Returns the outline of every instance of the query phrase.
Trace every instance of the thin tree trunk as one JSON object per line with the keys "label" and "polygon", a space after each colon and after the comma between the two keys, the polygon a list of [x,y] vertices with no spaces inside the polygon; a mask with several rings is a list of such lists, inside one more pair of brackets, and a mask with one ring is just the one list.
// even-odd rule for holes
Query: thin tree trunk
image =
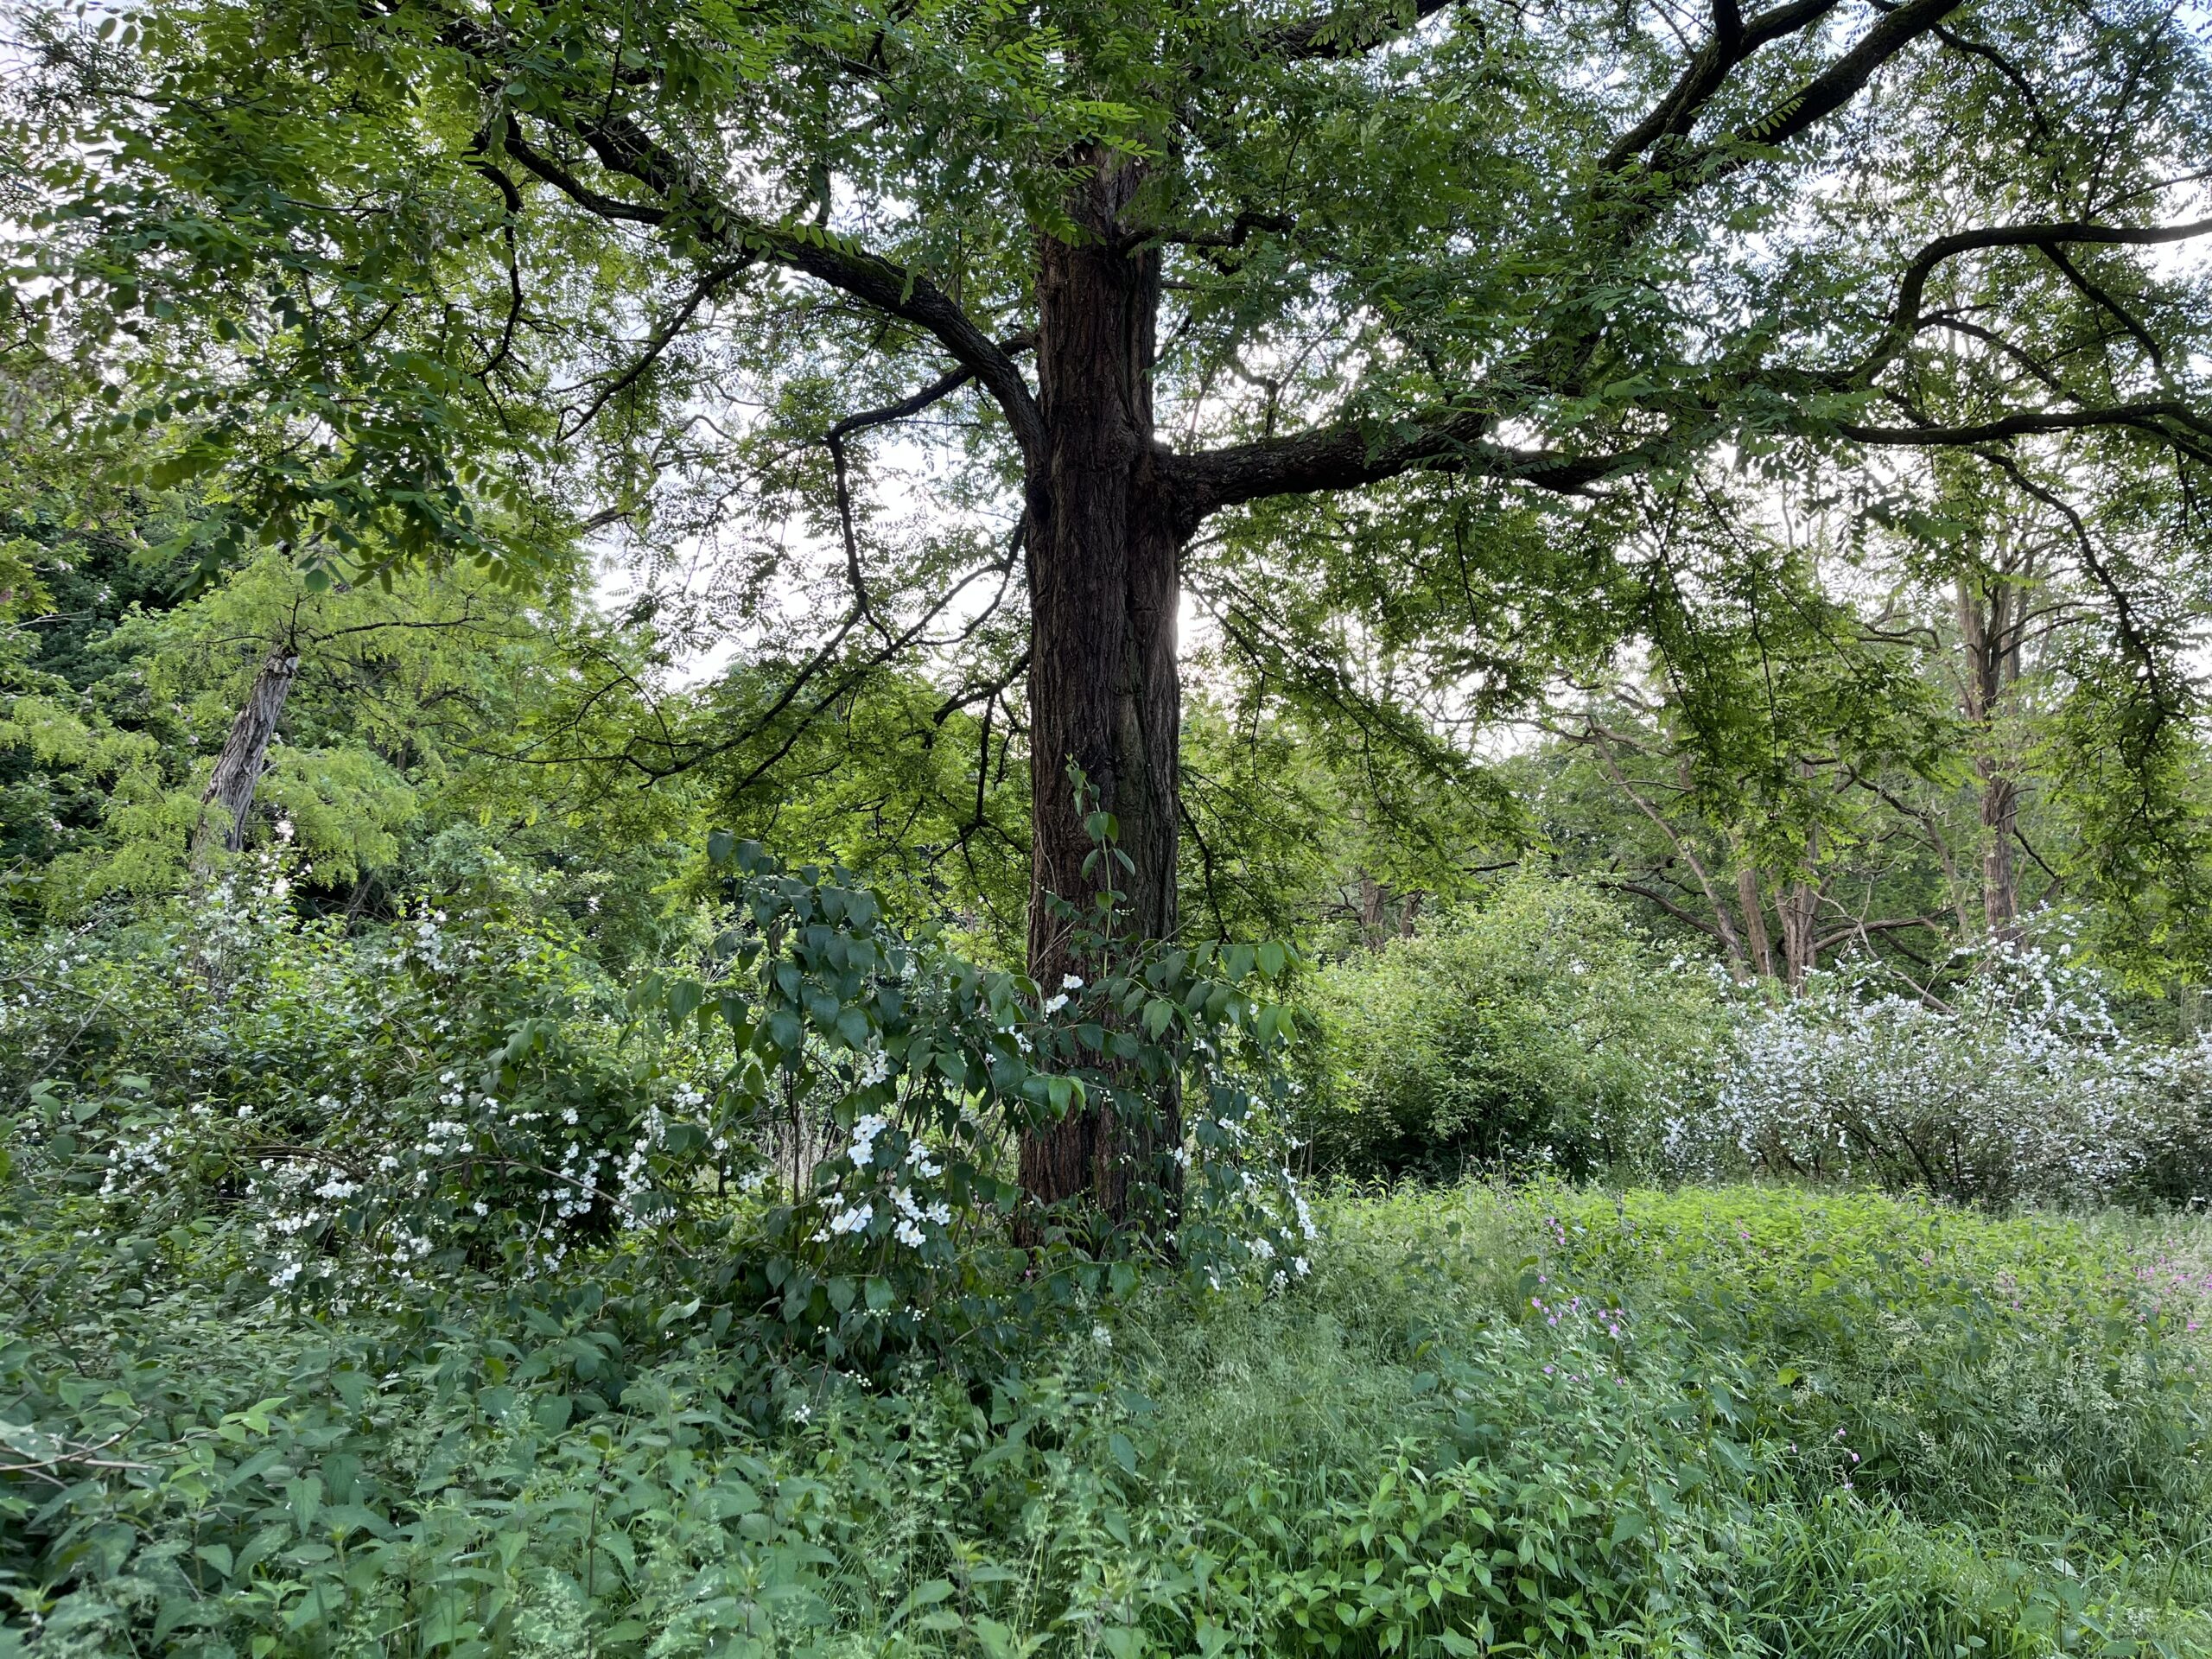
{"label": "thin tree trunk", "polygon": [[1773,977],[1773,958],[1764,915],[1764,907],[1758,869],[1747,863],[1739,863],[1737,873],[1737,887],[1745,933],[1757,975],[1763,979]]}
{"label": "thin tree trunk", "polygon": [[1363,871],[1358,879],[1359,905],[1359,924],[1362,944],[1370,950],[1379,950],[1389,934],[1385,923],[1387,912],[1387,889],[1373,877]]}
{"label": "thin tree trunk", "polygon": [[193,863],[197,871],[209,867],[218,844],[233,854],[243,849],[257,783],[265,764],[266,755],[300,666],[298,652],[289,643],[270,652],[259,669],[219,756],[202,798],[193,840]]}
{"label": "thin tree trunk", "polygon": [[1397,931],[1399,937],[1409,938],[1416,934],[1419,916],[1424,899],[1424,891],[1416,889],[1407,893],[1402,902],[1398,921]]}
{"label": "thin tree trunk", "polygon": [[2018,874],[2013,849],[2018,823],[2018,789],[2002,765],[1994,724],[2001,702],[2019,672],[2019,621],[2025,600],[2019,583],[2003,575],[1981,586],[1962,574],[1957,581],[1958,617],[1966,663],[1961,684],[1961,709],[1975,734],[1974,760],[1982,839],[1982,894],[1985,926],[1993,941],[2016,937],[2019,906]]}
{"label": "thin tree trunk", "polygon": [[1777,906],[1781,925],[1785,983],[1794,991],[1802,988],[1807,975],[1819,965],[1815,927],[1820,890],[1811,882],[1801,878],[1788,884]]}
{"label": "thin tree trunk", "polygon": [[[1132,938],[1166,938],[1176,930],[1177,770],[1179,720],[1177,626],[1180,549],[1191,525],[1158,483],[1151,396],[1160,267],[1156,249],[1135,247],[1122,221],[1141,180],[1141,168],[1099,149],[1077,215],[1089,236],[1079,245],[1043,238],[1039,264],[1038,378],[1048,452],[1044,476],[1029,480],[1027,535],[1033,638],[1029,688],[1033,824],[1029,970],[1049,995],[1071,972],[1088,978],[1092,969],[1048,894],[1085,906],[1108,884],[1122,893],[1122,929]],[[1117,1124],[1105,1109],[1080,1112],[1023,1139],[1019,1170],[1025,1193],[1046,1205],[1084,1194],[1110,1219],[1124,1217],[1132,1175],[1157,1162],[1155,1179],[1169,1183],[1175,1166],[1154,1155],[1181,1140],[1177,1102],[1168,1098],[1154,1126]],[[1094,848],[1067,772],[1074,765],[1102,810],[1114,816],[1126,868],[1109,858],[1084,868]]]}

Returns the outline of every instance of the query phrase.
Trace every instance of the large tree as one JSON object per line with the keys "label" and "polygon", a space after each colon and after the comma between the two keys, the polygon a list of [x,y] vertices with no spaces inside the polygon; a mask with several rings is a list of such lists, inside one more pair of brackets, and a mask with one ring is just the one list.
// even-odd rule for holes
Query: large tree
{"label": "large tree", "polygon": [[[188,466],[251,461],[240,511],[319,558],[358,515],[382,518],[381,546],[482,550],[469,502],[494,451],[516,458],[504,474],[677,543],[741,520],[760,594],[777,563],[824,550],[843,591],[812,588],[818,642],[778,709],[832,707],[838,675],[933,645],[987,713],[1021,677],[1033,790],[1030,967],[1046,982],[1078,966],[1041,894],[1081,898],[1114,868],[1142,933],[1175,931],[1181,594],[1341,588],[1346,550],[1452,588],[1440,616],[1497,639],[1543,626],[1587,638],[1635,626],[1631,585],[1596,532],[1611,482],[1643,474],[1655,488],[1716,454],[1787,468],[1801,452],[1960,446],[2018,451],[2069,433],[2118,478],[2210,456],[2203,282],[2164,250],[2209,231],[2200,181],[2212,151],[2206,52],[2172,8],[2128,0],[1787,0],[1755,10],[1635,0],[1216,0],[1020,4],[1009,0],[152,0],[110,48],[57,30],[51,56],[120,80],[101,143],[58,150],[56,191],[76,195],[72,281],[99,276],[148,343],[197,317],[228,346],[162,371],[199,384],[159,409]],[[1079,1114],[1024,1147],[1024,1183],[1040,1199],[1120,1193],[1114,1126]],[[1071,765],[1118,821],[1121,863],[1094,861]],[[1528,527],[1531,497],[1570,503]],[[642,768],[684,763],[645,741]],[[992,592],[1028,613],[1002,628]]]}

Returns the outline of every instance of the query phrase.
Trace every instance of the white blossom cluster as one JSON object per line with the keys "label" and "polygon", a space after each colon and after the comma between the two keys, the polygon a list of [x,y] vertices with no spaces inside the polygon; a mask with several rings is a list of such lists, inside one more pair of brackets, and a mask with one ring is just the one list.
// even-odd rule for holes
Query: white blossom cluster
{"label": "white blossom cluster", "polygon": [[[941,1195],[932,1196],[929,1185],[943,1175],[942,1165],[921,1135],[902,1132],[887,1115],[869,1111],[856,1118],[844,1153],[853,1169],[829,1198],[823,1220],[811,1236],[817,1244],[866,1235],[880,1213],[887,1218],[889,1236],[909,1250],[920,1251],[932,1236],[941,1236],[955,1220],[951,1205]],[[887,1135],[906,1139],[904,1154],[887,1154],[879,1166],[877,1143]]]}
{"label": "white blossom cluster", "polygon": [[2084,1201],[2107,1198],[2137,1174],[2158,1147],[2212,1117],[2212,1033],[2178,1045],[2133,1034],[2118,1026],[2095,974],[2071,962],[2066,947],[2010,946],[1990,951],[1943,1000],[1827,975],[1796,999],[1746,1018],[1737,1032],[1711,1112],[1671,1116],[1662,1135],[1666,1157],[1683,1173],[1710,1173],[1745,1162],[1783,1174],[1918,1185],[1958,1199]]}

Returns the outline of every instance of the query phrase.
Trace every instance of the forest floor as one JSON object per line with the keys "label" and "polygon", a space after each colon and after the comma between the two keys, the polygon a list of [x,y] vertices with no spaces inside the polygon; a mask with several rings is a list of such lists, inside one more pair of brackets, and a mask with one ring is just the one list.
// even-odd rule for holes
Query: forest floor
{"label": "forest floor", "polygon": [[1326,1200],[1308,1276],[1287,1295],[1195,1297],[1161,1282],[1072,1311],[1016,1360],[918,1359],[870,1381],[783,1362],[679,1305],[645,1322],[587,1294],[530,1302],[483,1294],[318,1315],[242,1300],[238,1262],[218,1227],[105,1255],[90,1226],[0,1233],[0,1282],[29,1287],[0,1332],[0,1653],[1090,1654],[1757,1654],[1829,1656],[2212,1652],[2211,1226],[2121,1216],[1986,1217],[1910,1200],[1756,1186],[1630,1192],[1471,1186]]}

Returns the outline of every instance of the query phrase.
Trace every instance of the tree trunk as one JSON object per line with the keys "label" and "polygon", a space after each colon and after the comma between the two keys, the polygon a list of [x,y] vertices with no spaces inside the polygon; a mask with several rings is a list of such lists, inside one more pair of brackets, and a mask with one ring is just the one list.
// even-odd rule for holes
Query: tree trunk
{"label": "tree trunk", "polygon": [[1785,983],[1793,990],[1802,989],[1806,976],[1817,967],[1816,926],[1819,890],[1811,881],[1800,878],[1786,886],[1777,906],[1781,925]]}
{"label": "tree trunk", "polygon": [[[1028,479],[1027,550],[1033,620],[1029,697],[1033,826],[1028,957],[1031,974],[1050,995],[1067,974],[1090,975],[1070,925],[1045,902],[1050,894],[1085,907],[1109,884],[1122,894],[1119,929],[1127,938],[1165,938],[1175,931],[1179,709],[1177,639],[1180,548],[1192,526],[1160,486],[1154,435],[1152,384],[1160,270],[1157,250],[1135,248],[1122,221],[1141,179],[1141,167],[1096,149],[1090,185],[1074,206],[1086,237],[1079,244],[1042,238],[1038,274],[1038,385],[1048,446],[1043,474]],[[1024,1137],[1019,1170],[1025,1193],[1045,1204],[1085,1194],[1110,1219],[1124,1217],[1131,1174],[1181,1137],[1174,1101],[1166,1101],[1155,1135],[1095,1109]],[[1114,816],[1126,868],[1109,857],[1084,868],[1094,847],[1067,771],[1077,766],[1099,809]]]}
{"label": "tree trunk", "polygon": [[2020,583],[2001,575],[1981,585],[1961,574],[1957,583],[1958,616],[1966,662],[1961,683],[1961,710],[1974,732],[1974,764],[1982,836],[1982,897],[1986,931],[1992,940],[2012,939],[2018,932],[2018,887],[2012,844],[2017,834],[2018,787],[2003,766],[1994,725],[1999,705],[2018,674],[2020,621],[2024,598]]}
{"label": "tree trunk", "polygon": [[212,861],[218,843],[234,854],[243,849],[253,798],[271,741],[301,663],[296,651],[289,643],[270,652],[259,669],[219,756],[204,794],[193,841],[193,861],[195,870],[204,870]]}
{"label": "tree trunk", "polygon": [[1771,978],[1774,971],[1770,940],[1765,921],[1763,898],[1758,869],[1748,864],[1739,864],[1737,874],[1738,904],[1755,971],[1761,979]]}
{"label": "tree trunk", "polygon": [[2017,833],[2018,787],[1993,767],[1985,772],[1978,766],[1980,775],[1980,817],[1985,836],[1982,882],[1985,922],[1992,939],[2012,939],[2018,932],[2018,884],[2012,843]]}
{"label": "tree trunk", "polygon": [[1363,870],[1358,877],[1359,927],[1362,944],[1370,950],[1379,950],[1386,938],[1387,888]]}

